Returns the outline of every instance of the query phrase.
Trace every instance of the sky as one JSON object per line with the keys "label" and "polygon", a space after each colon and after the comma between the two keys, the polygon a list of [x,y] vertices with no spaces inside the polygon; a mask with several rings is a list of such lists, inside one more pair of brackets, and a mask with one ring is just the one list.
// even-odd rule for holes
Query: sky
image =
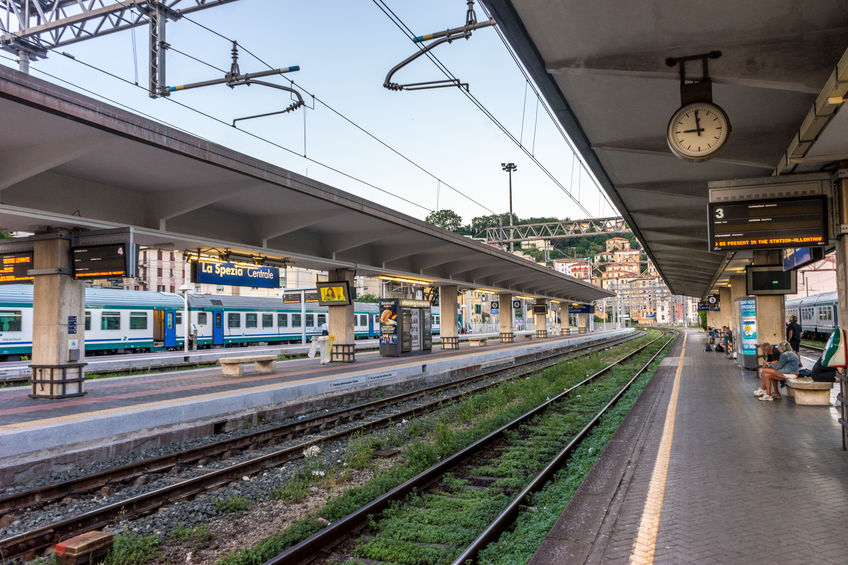
{"label": "sky", "polygon": [[[513,174],[513,212],[520,217],[584,218],[586,214],[504,133],[456,87],[399,93],[382,88],[387,71],[418,49],[372,0],[333,0],[301,2],[286,0],[240,0],[191,14],[190,19],[245,47],[272,67],[300,66],[301,70],[288,75],[304,95],[308,108],[277,116],[240,122],[240,132],[228,125],[234,118],[282,109],[292,102],[285,92],[255,85],[233,88],[222,85],[173,93],[170,100],[147,97],[147,26],[57,48],[76,57],[75,61],[52,51],[47,59],[31,63],[32,75],[110,101],[228,147],[421,219],[436,209],[453,209],[469,224],[472,217],[508,211],[508,176],[500,164],[511,161],[519,167]],[[476,30],[470,39],[439,46],[431,52],[455,75],[470,85],[470,92],[595,217],[618,215],[604,197],[534,93],[493,27]],[[220,78],[223,73],[175,51],[180,51],[222,69],[229,69],[231,42],[185,19],[168,23],[167,40],[174,49],[167,55],[167,83],[173,85]],[[384,1],[417,36],[465,24],[466,0]],[[397,82],[414,82],[445,78],[431,61],[422,57],[394,75]],[[242,74],[269,68],[242,50],[238,61]],[[9,54],[1,52],[0,64],[17,67]],[[478,22],[487,19],[483,8],[475,4]],[[285,77],[264,78],[288,86]],[[121,77],[110,77],[84,63]]]}

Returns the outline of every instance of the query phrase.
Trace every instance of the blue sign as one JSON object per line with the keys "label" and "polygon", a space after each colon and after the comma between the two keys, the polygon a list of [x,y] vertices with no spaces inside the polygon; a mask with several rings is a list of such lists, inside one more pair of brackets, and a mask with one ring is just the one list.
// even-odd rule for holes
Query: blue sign
{"label": "blue sign", "polygon": [[586,304],[579,305],[569,305],[568,310],[568,314],[587,314],[595,312],[592,305]]}
{"label": "blue sign", "polygon": [[197,261],[195,282],[205,284],[255,287],[266,288],[280,288],[280,278],[279,269],[274,267],[252,266],[233,263],[202,261]]}
{"label": "blue sign", "polygon": [[741,338],[743,355],[750,356],[757,356],[757,329],[756,298],[743,298],[738,300],[740,312]]}
{"label": "blue sign", "polygon": [[783,250],[783,271],[793,270],[813,262],[823,259],[823,250],[820,248],[788,248]]}

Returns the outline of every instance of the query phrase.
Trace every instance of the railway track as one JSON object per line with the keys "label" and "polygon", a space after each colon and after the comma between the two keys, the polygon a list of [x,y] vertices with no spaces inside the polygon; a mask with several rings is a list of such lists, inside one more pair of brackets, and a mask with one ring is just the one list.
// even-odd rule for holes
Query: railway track
{"label": "railway track", "polygon": [[[439,408],[466,395],[477,393],[506,379],[520,378],[570,358],[609,348],[635,338],[637,334],[630,336],[619,336],[578,347],[566,348],[544,355],[532,355],[522,361],[450,382],[376,400],[351,408],[317,416],[174,454],[106,471],[89,476],[0,498],[0,514],[91,492],[108,485],[126,484],[142,476],[167,473],[175,467],[193,465],[198,461],[231,452],[254,448],[309,434],[322,434],[315,438],[247,460],[101,507],[95,510],[0,540],[0,555],[9,560],[32,556],[62,539],[111,524],[119,519],[124,520],[154,512],[159,508],[203,493],[303,457],[304,449],[312,445],[340,439],[389,425],[403,418],[414,417]],[[384,415],[359,424],[327,433],[320,433],[373,415],[401,403],[414,401],[447,392],[455,388],[455,394]],[[475,388],[475,382],[491,380]]]}
{"label": "railway track", "polygon": [[[480,529],[472,543],[456,548],[450,539],[440,538],[439,543],[419,538],[415,526],[410,528],[411,544],[421,548],[426,553],[412,556],[408,562],[419,563],[427,560],[426,551],[432,549],[441,550],[447,546],[458,555],[452,562],[457,565],[474,559],[478,552],[508,528],[529,496],[545,484],[604,415],[675,338],[664,335],[640,347],[471,445],[444,459],[434,466],[270,560],[264,565],[289,565],[320,562],[336,563],[351,562],[378,563],[381,558],[355,550],[359,544],[377,544],[379,550],[393,551],[391,562],[405,563],[400,550],[393,546],[402,534],[393,530],[388,539],[377,539],[380,531],[379,522],[384,519],[390,524],[398,524],[407,510],[421,531],[440,520],[439,514],[426,514],[430,504],[441,506],[452,499],[463,500],[463,489],[486,489],[483,505],[490,504],[490,497],[501,500],[501,508],[487,526]],[[599,410],[593,413],[588,420],[547,463],[539,465],[533,477],[520,488],[511,487],[509,478],[497,475],[498,457],[531,442],[534,434],[545,433],[544,429],[534,431],[532,424],[552,413],[567,414],[573,397],[590,396],[587,385],[596,383],[619,365],[660,341],[664,340],[653,354]],[[455,537],[467,537],[467,533],[458,533]]]}

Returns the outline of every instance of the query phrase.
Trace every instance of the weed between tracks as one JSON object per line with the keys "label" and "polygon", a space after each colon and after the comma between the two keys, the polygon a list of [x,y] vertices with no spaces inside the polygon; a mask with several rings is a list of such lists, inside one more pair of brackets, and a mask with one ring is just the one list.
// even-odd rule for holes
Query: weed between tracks
{"label": "weed between tracks", "polygon": [[[435,414],[409,422],[399,422],[391,433],[369,435],[351,441],[345,457],[347,468],[371,465],[375,477],[364,485],[349,489],[319,510],[252,548],[229,555],[220,562],[224,565],[245,565],[260,564],[320,529],[326,522],[338,520],[449,455],[510,421],[522,413],[579,381],[635,347],[657,337],[654,331],[634,342],[560,364],[523,379],[506,382],[484,393],[474,395]],[[571,410],[566,414],[548,415],[519,433],[527,439],[503,454],[492,469],[480,468],[475,473],[491,472],[500,479],[488,489],[472,490],[467,488],[463,480],[454,478],[445,481],[442,492],[435,495],[418,495],[413,504],[393,508],[371,527],[374,538],[356,550],[356,554],[371,559],[412,563],[440,563],[457,554],[457,547],[471,542],[480,530],[506,503],[508,496],[504,491],[524,483],[529,473],[562,447],[562,437],[578,431],[591,417],[591,413],[609,399],[615,386],[610,381],[620,383],[649,357],[646,352],[616,371],[613,377],[582,390],[570,402]],[[373,459],[373,452],[390,447],[402,448],[400,460],[392,466]],[[283,499],[299,495],[313,480],[306,467],[299,478],[303,486],[281,489],[276,494]],[[346,468],[326,469],[321,481],[341,480]],[[427,517],[420,514],[428,508]]]}

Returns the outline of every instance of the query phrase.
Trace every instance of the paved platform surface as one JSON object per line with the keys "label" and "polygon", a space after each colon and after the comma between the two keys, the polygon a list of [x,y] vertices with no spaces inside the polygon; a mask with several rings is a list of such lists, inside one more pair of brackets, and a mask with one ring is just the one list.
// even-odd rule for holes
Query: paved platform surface
{"label": "paved platform surface", "polygon": [[0,455],[7,460],[25,458],[38,451],[70,449],[99,442],[106,445],[119,437],[146,432],[152,428],[170,426],[179,427],[192,422],[207,421],[229,415],[255,411],[263,407],[300,403],[319,396],[385,385],[411,379],[433,379],[457,371],[510,364],[519,356],[556,349],[605,338],[615,334],[629,334],[634,330],[619,330],[504,344],[491,341],[486,346],[472,348],[464,344],[459,350],[445,351],[435,347],[432,353],[393,358],[380,356],[377,352],[359,353],[355,364],[320,365],[318,359],[299,359],[277,362],[273,374],[259,375],[247,364],[244,377],[223,377],[219,367],[214,368],[92,380],[85,382],[86,396],[54,400],[29,398],[30,386],[0,389]]}
{"label": "paved platform surface", "polygon": [[[691,330],[688,335],[680,376],[679,393],[665,479],[660,473],[649,497],[683,341],[678,341],[534,557],[531,564],[612,563],[650,563],[807,564],[848,563],[843,526],[848,515],[848,452],[843,451],[836,407],[795,406],[791,399],[761,403],[752,394],[759,384],[754,371],[745,371],[716,352],[704,352],[705,334]],[[657,508],[660,512],[654,529],[646,518]],[[815,359],[805,358],[802,363],[809,368]]]}

